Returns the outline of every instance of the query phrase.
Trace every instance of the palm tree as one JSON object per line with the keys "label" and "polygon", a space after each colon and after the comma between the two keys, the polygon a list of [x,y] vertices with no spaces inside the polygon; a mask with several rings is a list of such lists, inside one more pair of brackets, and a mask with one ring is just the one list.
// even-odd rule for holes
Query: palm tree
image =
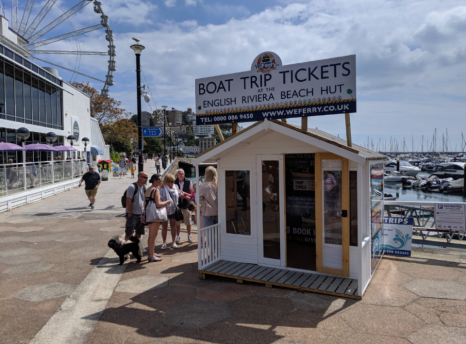
{"label": "palm tree", "polygon": [[351,96],[353,99],[352,92],[353,94],[353,90],[349,89],[347,90],[347,94],[351,95]]}

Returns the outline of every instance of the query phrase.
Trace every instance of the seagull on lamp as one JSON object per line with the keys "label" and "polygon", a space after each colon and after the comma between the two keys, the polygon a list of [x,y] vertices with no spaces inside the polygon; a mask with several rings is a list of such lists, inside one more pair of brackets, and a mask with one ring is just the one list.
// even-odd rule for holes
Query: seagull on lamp
{"label": "seagull on lamp", "polygon": [[132,39],[138,43],[139,43],[140,39],[140,37],[133,37]]}

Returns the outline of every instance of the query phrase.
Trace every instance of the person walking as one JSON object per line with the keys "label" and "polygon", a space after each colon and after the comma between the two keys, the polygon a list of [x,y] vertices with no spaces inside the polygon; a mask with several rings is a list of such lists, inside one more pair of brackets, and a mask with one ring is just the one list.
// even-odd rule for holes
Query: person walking
{"label": "person walking", "polygon": [[[160,191],[159,187],[162,186],[162,178],[160,174],[155,174],[151,176],[149,181],[151,185],[147,190],[145,194],[146,198],[146,203],[147,205],[146,210],[150,215],[149,207],[155,207],[158,209],[164,208],[172,202],[171,199],[164,201],[161,200]],[[149,223],[148,253],[148,261],[151,262],[162,261],[161,257],[154,252],[155,248],[155,244],[159,229],[160,225],[167,222],[167,220],[164,221],[159,219],[154,221],[149,222],[149,218],[145,220]]]}
{"label": "person walking", "polygon": [[121,179],[126,173],[127,164],[126,160],[122,157],[119,163],[119,179]]}
{"label": "person walking", "polygon": [[94,165],[90,165],[89,167],[89,171],[85,173],[80,181],[78,186],[81,187],[83,180],[85,183],[85,192],[90,202],[89,206],[93,209],[94,209],[94,204],[95,204],[98,187],[99,186],[101,182],[101,178],[98,172],[95,171],[95,169]]}
{"label": "person walking", "polygon": [[143,223],[144,221],[145,199],[146,185],[148,177],[147,173],[143,172],[139,172],[137,182],[129,185],[126,191],[126,211],[125,240],[128,240],[136,231],[136,237],[140,239],[139,248],[140,248],[139,252],[142,257],[143,254],[142,242],[141,238],[144,233],[144,227]]}
{"label": "person walking", "polygon": [[[188,240],[191,244],[193,241],[191,234],[191,213],[188,209],[188,200],[186,197],[193,193],[192,181],[185,179],[185,173],[183,169],[178,169],[176,172],[176,178],[175,183],[178,187],[180,191],[180,199],[178,205],[182,212],[183,216],[183,221],[187,228]],[[181,228],[181,221],[177,221],[177,234],[176,241],[178,244],[181,240],[180,236]]]}
{"label": "person walking", "polygon": [[206,168],[205,175],[205,181],[198,186],[199,203],[202,219],[204,226],[207,227],[218,223],[218,209],[217,186],[217,172],[215,168],[211,166]]}
{"label": "person walking", "polygon": [[161,173],[161,160],[159,156],[157,156],[156,155],[155,160],[156,173],[159,174]]}
{"label": "person walking", "polygon": [[162,201],[166,201],[171,199],[173,201],[167,207],[167,212],[168,222],[166,222],[162,223],[162,235],[163,243],[160,249],[166,249],[166,242],[168,227],[168,223],[170,224],[170,227],[172,239],[172,247],[177,249],[176,238],[176,232],[177,234],[175,212],[176,212],[180,194],[179,191],[178,186],[174,184],[175,182],[175,177],[171,174],[166,174],[163,180],[163,188],[160,189]]}

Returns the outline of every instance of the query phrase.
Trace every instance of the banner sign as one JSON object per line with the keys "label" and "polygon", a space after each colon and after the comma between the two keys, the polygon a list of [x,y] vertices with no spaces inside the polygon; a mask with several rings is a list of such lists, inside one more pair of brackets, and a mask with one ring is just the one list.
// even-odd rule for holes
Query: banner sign
{"label": "banner sign", "polygon": [[143,127],[143,137],[162,137],[163,135],[163,128],[159,127]]}
{"label": "banner sign", "polygon": [[411,256],[412,235],[413,225],[413,218],[391,217],[384,217],[384,244],[385,254],[393,255],[398,256]]}
{"label": "banner sign", "polygon": [[354,55],[288,65],[283,66],[278,55],[272,52],[265,52],[260,54],[255,58],[250,71],[198,79],[195,80],[196,98],[196,125],[205,125],[238,122],[261,121],[266,118],[270,120],[284,118],[350,113],[356,112],[356,56]]}
{"label": "banner sign", "polygon": [[456,231],[466,231],[466,213],[465,204],[463,203],[454,204],[450,203],[442,203],[438,204],[435,204],[435,220],[436,228],[438,229]]}

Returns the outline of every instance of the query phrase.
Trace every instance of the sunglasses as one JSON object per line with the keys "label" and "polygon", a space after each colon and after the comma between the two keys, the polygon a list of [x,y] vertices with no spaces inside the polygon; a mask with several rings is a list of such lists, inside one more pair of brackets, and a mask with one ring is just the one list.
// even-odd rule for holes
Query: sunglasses
{"label": "sunglasses", "polygon": [[148,176],[140,176],[141,178],[148,179]]}
{"label": "sunglasses", "polygon": [[174,183],[174,181],[168,181],[168,183]]}

